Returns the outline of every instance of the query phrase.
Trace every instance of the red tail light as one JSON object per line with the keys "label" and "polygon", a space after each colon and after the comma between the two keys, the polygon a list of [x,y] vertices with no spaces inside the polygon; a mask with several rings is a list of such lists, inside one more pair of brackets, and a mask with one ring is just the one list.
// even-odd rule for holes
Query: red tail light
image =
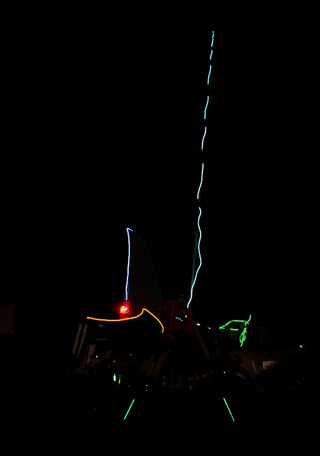
{"label": "red tail light", "polygon": [[120,318],[127,318],[129,315],[130,310],[130,306],[129,301],[125,301],[120,307]]}

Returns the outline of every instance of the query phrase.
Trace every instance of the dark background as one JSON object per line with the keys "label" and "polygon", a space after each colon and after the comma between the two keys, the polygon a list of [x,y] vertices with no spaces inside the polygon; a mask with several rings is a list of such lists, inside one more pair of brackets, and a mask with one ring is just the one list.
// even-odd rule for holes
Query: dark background
{"label": "dark background", "polygon": [[[197,216],[196,194],[200,179],[201,163],[206,163],[201,202],[203,213],[201,221],[203,265],[194,292],[193,309],[198,320],[210,322],[231,317],[246,318],[250,311],[296,323],[310,321],[317,298],[318,230],[318,198],[316,125],[318,92],[316,69],[317,43],[312,11],[245,11],[239,8],[219,11],[210,3],[182,7],[169,2],[153,2],[146,8],[141,5],[110,7],[100,11],[93,7],[74,10],[21,11],[5,15],[2,64],[3,131],[1,156],[3,281],[1,291],[3,303],[17,302],[21,324],[42,324],[50,328],[56,319],[76,320],[102,306],[123,298],[127,256],[126,227],[131,227],[146,240],[154,260],[163,299],[176,299],[181,291],[189,298],[194,236]],[[204,127],[203,114],[207,95],[210,95],[204,152],[200,151]],[[207,82],[212,29],[215,33],[212,71],[209,89]]]}

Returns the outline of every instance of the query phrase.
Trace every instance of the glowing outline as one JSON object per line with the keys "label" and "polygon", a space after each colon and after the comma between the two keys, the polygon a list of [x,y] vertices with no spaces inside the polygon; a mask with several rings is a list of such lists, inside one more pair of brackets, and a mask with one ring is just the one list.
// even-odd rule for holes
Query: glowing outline
{"label": "glowing outline", "polygon": [[123,318],[121,319],[108,319],[98,318],[87,316],[86,318],[89,320],[109,322],[122,322],[139,318],[141,316],[142,316],[145,311],[151,315],[152,317],[156,319],[161,326],[162,330],[161,332],[163,333],[164,331],[164,327],[162,323],[152,312],[145,308],[142,308],[142,309],[141,313],[135,316]]}
{"label": "glowing outline", "polygon": [[[249,314],[249,316],[248,320],[231,320],[226,323],[227,324],[222,325],[217,329],[221,330],[219,329],[223,330],[232,323],[243,323],[244,325],[244,327],[239,337],[240,348],[241,347],[242,347],[246,339],[247,330],[247,326],[249,323],[251,319],[251,314]],[[230,328],[229,329],[229,330],[233,331],[237,331],[240,329]]]}
{"label": "glowing outline", "polygon": [[126,280],[125,291],[125,296],[124,298],[127,303],[128,300],[128,289],[129,283],[130,265],[131,249],[130,236],[129,231],[133,231],[132,229],[128,228],[126,228],[128,241],[128,251],[127,270]]}

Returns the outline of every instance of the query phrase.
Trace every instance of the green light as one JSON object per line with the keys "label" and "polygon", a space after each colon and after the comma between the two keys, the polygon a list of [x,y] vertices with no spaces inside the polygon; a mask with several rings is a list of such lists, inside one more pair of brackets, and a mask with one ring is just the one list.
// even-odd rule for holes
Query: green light
{"label": "green light", "polygon": [[132,407],[134,402],[135,402],[135,399],[133,399],[123,419],[123,420],[127,420],[126,419]]}
{"label": "green light", "polygon": [[229,406],[224,396],[223,399],[230,415],[232,419],[233,422],[235,422],[235,420],[233,416]]}
{"label": "green light", "polygon": [[223,330],[227,329],[231,331],[239,331],[239,328],[235,328],[229,327],[232,323],[240,323],[244,325],[244,327],[239,337],[240,348],[241,347],[242,347],[246,339],[247,330],[247,326],[249,323],[251,319],[251,315],[250,313],[248,320],[231,320],[225,324],[219,327],[219,330]]}
{"label": "green light", "polygon": [[117,377],[116,374],[113,374],[113,381],[116,382],[117,381]]}
{"label": "green light", "polygon": [[244,342],[245,342],[246,339],[247,329],[245,326],[242,332],[239,337],[240,347],[242,347]]}

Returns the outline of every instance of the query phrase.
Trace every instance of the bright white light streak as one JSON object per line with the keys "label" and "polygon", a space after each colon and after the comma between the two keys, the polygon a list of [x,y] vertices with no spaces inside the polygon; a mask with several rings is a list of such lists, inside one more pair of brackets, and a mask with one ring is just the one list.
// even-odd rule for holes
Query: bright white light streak
{"label": "bright white light streak", "polygon": [[129,289],[128,291],[129,286],[129,282],[130,266],[131,248],[130,240],[130,236],[129,231],[133,231],[132,229],[128,228],[126,228],[128,241],[128,251],[127,270],[126,280],[125,291],[125,301],[128,301],[128,295]]}
{"label": "bright white light streak", "polygon": [[201,150],[203,150],[204,144],[204,140],[206,135],[207,129],[206,125],[205,128],[204,134],[202,140],[201,146]]}
{"label": "bright white light streak", "polygon": [[202,212],[201,208],[199,206],[199,212],[197,224],[198,224],[199,235],[198,248],[199,261],[199,265],[196,271],[196,272],[191,288],[190,296],[189,300],[187,304],[187,308],[189,308],[191,302],[193,297],[193,292],[194,286],[196,282],[199,271],[202,265],[202,259],[201,255],[200,246],[202,236],[202,232],[200,226],[200,220]]}

